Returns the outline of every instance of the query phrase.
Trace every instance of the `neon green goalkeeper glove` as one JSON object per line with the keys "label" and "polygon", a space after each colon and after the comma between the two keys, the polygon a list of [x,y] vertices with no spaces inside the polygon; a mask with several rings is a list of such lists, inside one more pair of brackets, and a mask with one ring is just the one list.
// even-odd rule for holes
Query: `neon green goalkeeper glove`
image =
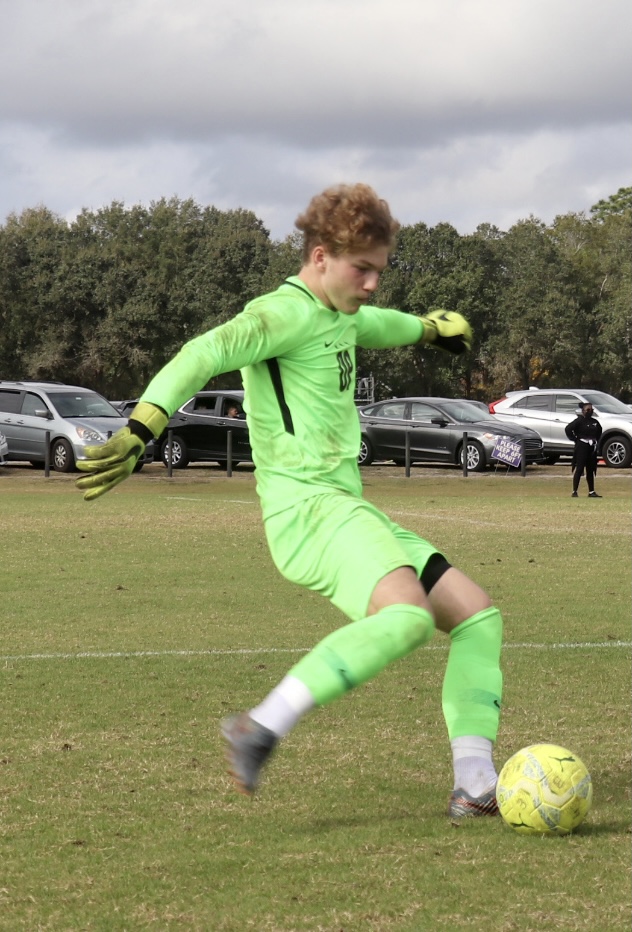
{"label": "neon green goalkeeper glove", "polygon": [[467,320],[460,313],[443,310],[434,310],[421,318],[425,328],[420,343],[434,346],[457,355],[471,349],[473,335],[471,327]]}
{"label": "neon green goalkeeper glove", "polygon": [[115,433],[104,445],[85,447],[86,460],[79,460],[76,465],[78,469],[91,475],[79,478],[76,482],[77,487],[84,492],[84,499],[90,501],[106,493],[129,476],[134,470],[138,461],[144,453],[146,445],[153,437],[158,437],[168,424],[168,416],[159,408],[149,403],[139,403],[132,411],[128,425]]}

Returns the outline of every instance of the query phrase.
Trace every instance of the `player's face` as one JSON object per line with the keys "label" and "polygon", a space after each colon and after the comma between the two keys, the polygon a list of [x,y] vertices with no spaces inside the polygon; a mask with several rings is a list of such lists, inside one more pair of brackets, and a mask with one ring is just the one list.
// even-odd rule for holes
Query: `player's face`
{"label": "player's face", "polygon": [[370,297],[377,288],[382,271],[386,268],[389,257],[389,250],[387,246],[379,246],[357,253],[349,253],[338,256],[332,256],[321,247],[315,250],[314,261],[319,271],[320,299],[329,307],[345,314],[355,314],[362,304],[366,304]]}

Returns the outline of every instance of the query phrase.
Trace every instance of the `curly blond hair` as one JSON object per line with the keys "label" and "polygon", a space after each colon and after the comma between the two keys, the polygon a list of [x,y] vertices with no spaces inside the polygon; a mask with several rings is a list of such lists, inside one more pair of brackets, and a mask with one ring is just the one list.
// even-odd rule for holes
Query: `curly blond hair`
{"label": "curly blond hair", "polygon": [[303,261],[308,262],[314,247],[321,244],[333,257],[346,253],[356,253],[379,246],[385,245],[392,250],[400,224],[392,216],[387,202],[381,199],[369,185],[359,183],[352,185],[343,184],[330,187],[312,198],[306,210],[297,217],[295,225],[303,234]]}

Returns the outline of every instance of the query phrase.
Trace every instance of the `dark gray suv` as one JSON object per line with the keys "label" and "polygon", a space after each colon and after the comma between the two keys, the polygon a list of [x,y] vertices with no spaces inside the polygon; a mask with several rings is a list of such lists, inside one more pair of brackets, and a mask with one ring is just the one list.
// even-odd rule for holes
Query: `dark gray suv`
{"label": "dark gray suv", "polygon": [[[103,444],[111,434],[127,424],[127,419],[104,398],[90,389],[53,382],[19,381],[0,381],[0,431],[5,435],[8,446],[7,461],[27,461],[36,466],[44,465],[48,451],[50,464],[58,472],[69,472],[75,469],[76,461],[85,458],[84,447]],[[137,465],[137,471],[144,463],[153,461],[153,443],[146,450],[144,460]]]}

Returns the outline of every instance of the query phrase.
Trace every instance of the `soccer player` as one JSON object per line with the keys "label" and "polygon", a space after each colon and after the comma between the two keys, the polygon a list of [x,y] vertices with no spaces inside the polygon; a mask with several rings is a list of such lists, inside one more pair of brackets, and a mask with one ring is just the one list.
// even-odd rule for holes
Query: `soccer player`
{"label": "soccer player", "polygon": [[286,578],[323,594],[350,619],[303,656],[259,706],[222,722],[230,768],[240,791],[254,793],[264,764],[285,735],[315,706],[324,706],[378,674],[383,668],[429,641],[436,627],[449,636],[450,646],[441,699],[454,761],[454,784],[447,811],[453,819],[496,813],[496,773],[491,754],[498,727],[502,680],[499,664],[502,633],[502,618],[484,591],[454,566],[426,540],[398,526],[363,497],[358,465],[360,430],[354,399],[356,346],[374,349],[417,344],[431,345],[457,354],[471,348],[471,329],[462,315],[436,310],[422,317],[367,305],[389,260],[399,226],[388,206],[368,185],[336,185],[315,196],[296,222],[304,240],[303,263],[298,275],[285,280],[276,291],[253,300],[235,318],[190,341],[151,381],[128,421],[104,446],[87,449],[88,461],[77,464],[89,474],[76,482],[91,501],[130,475],[147,442],[162,433],[172,412],[216,375],[240,368],[245,390],[244,403],[266,536],[275,565]]}

